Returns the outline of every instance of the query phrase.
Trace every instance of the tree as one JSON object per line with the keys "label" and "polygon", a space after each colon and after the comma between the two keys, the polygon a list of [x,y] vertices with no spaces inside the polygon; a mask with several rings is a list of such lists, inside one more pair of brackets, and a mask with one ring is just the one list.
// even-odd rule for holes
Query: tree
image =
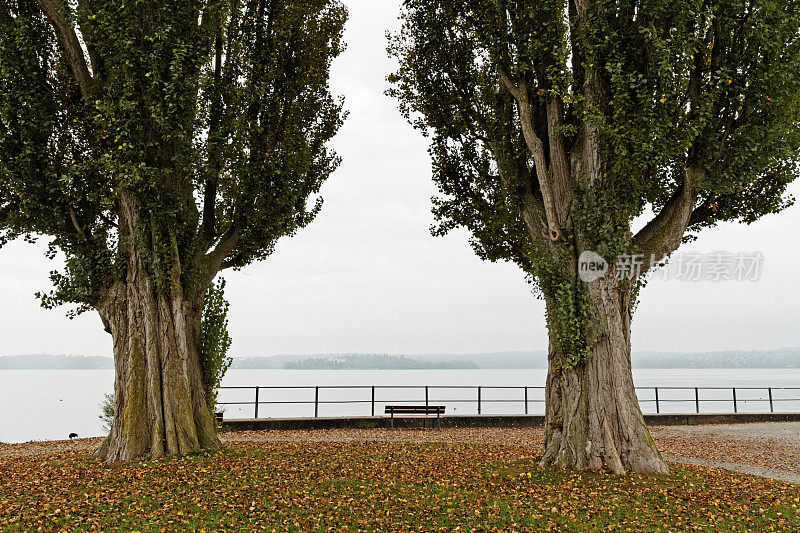
{"label": "tree", "polygon": [[232,363],[232,359],[226,355],[232,342],[228,331],[228,319],[229,303],[224,296],[224,291],[226,284],[224,278],[220,278],[218,282],[210,287],[205,297],[203,313],[201,324],[200,358],[207,404],[212,411],[216,412],[219,389],[222,379]]}
{"label": "tree", "polygon": [[340,102],[331,96],[328,84],[330,63],[342,50],[341,37],[347,10],[336,0],[241,0],[107,2],[99,0],[0,0],[0,244],[17,237],[50,236],[50,257],[60,250],[66,257],[66,269],[52,274],[53,291],[40,296],[45,307],[74,304],[73,313],[96,309],[113,340],[116,373],[114,423],[98,453],[110,462],[220,448],[208,402],[209,376],[204,376],[201,356],[203,300],[218,271],[240,267],[269,256],[280,237],[292,234],[312,221],[322,205],[317,193],[339,161],[326,146],[344,119]]}
{"label": "tree", "polygon": [[[434,201],[435,236],[459,227],[469,228],[473,250],[483,259],[514,261],[534,282],[545,302],[550,343],[543,464],[572,468],[665,473],[669,471],[650,437],[637,402],[630,367],[631,311],[647,274],[699,230],[726,221],[750,222],[789,206],[785,188],[797,175],[800,109],[800,3],[764,0],[541,0],[406,0],[401,32],[391,39],[390,52],[401,61],[390,91],[412,124],[431,138],[432,175],[441,193]],[[591,250],[613,265],[619,256],[641,257],[642,270],[629,278],[616,269],[589,283],[579,279],[579,257]],[[651,220],[634,233],[634,218],[653,212]]]}

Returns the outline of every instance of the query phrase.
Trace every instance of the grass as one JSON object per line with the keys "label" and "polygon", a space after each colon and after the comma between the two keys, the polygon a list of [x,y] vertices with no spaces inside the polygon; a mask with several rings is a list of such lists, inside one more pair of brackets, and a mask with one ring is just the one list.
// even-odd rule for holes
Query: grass
{"label": "grass", "polygon": [[124,465],[108,465],[78,453],[0,459],[0,529],[5,531],[42,530],[122,530],[126,531],[245,530],[477,530],[673,531],[677,530],[788,531],[800,529],[800,487],[756,478],[694,468],[675,468],[670,477],[555,472],[541,470],[525,448],[492,445],[391,442],[274,442],[232,446],[218,453]]}

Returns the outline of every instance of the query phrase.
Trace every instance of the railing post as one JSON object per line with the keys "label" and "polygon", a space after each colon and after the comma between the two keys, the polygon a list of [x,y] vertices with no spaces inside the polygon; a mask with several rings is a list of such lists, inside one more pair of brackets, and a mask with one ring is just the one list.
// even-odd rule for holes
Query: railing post
{"label": "railing post", "polygon": [[733,397],[733,401],[734,413],[737,413],[738,411],[737,404],[736,389],[734,386],[732,389]]}
{"label": "railing post", "polygon": [[695,387],[695,397],[696,409],[696,413],[700,413],[699,395],[699,391],[698,387]]}
{"label": "railing post", "polygon": [[255,390],[254,412],[254,418],[258,420],[259,408],[259,391],[260,387],[256,385]]}
{"label": "railing post", "polygon": [[524,411],[527,416],[528,413],[528,388],[526,385],[524,388]]}
{"label": "railing post", "polygon": [[314,417],[318,417],[319,394],[319,393],[319,386],[315,387],[315,394],[314,413]]}
{"label": "railing post", "polygon": [[654,387],[655,395],[655,400],[656,410],[657,414],[660,413],[658,387]]}
{"label": "railing post", "polygon": [[429,404],[429,386],[425,386],[425,405],[428,406]]}
{"label": "railing post", "polygon": [[771,413],[774,412],[773,406],[773,402],[772,389],[770,386],[768,389],[769,403],[770,407],[770,411]]}
{"label": "railing post", "polygon": [[375,417],[375,388],[373,385],[371,388],[371,415]]}
{"label": "railing post", "polygon": [[481,386],[477,386],[477,409],[479,416],[481,413]]}

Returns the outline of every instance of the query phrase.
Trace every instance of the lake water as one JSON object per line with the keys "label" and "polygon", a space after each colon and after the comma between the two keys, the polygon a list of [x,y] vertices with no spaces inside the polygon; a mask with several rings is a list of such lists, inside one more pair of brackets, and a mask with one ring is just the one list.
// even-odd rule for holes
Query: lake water
{"label": "lake water", "polygon": [[[229,387],[265,387],[259,390],[259,417],[314,416],[315,387],[319,386],[318,416],[369,415],[373,406],[371,386],[375,386],[375,413],[382,413],[384,404],[395,402],[424,402],[427,384],[430,404],[447,404],[447,413],[472,414],[477,413],[477,387],[481,386],[482,413],[520,414],[525,411],[524,386],[528,387],[528,413],[543,414],[543,392],[546,370],[526,370],[475,369],[465,370],[253,370],[235,369],[229,370],[222,385]],[[83,437],[103,435],[99,406],[104,394],[113,391],[113,370],[1,370],[0,375],[0,441],[8,443],[66,438],[71,431]],[[696,409],[694,387],[724,387],[718,390],[709,389],[700,391],[701,412],[733,412],[731,387],[736,387],[739,412],[768,412],[769,406],[766,387],[772,387],[775,412],[800,412],[800,401],[780,401],[787,398],[800,398],[800,390],[780,390],[800,386],[800,369],[635,369],[634,376],[644,413],[655,412],[654,392],[651,387],[659,387],[660,412],[692,412]],[[253,417],[254,389],[223,389],[219,401],[244,403],[225,406],[225,417],[230,418]],[[366,388],[351,389],[335,388],[344,386],[360,386]],[[763,387],[763,390],[750,390],[746,387]],[[310,388],[268,388],[277,386]],[[288,401],[305,403],[292,404],[278,403]],[[688,387],[679,390],[667,387]]]}

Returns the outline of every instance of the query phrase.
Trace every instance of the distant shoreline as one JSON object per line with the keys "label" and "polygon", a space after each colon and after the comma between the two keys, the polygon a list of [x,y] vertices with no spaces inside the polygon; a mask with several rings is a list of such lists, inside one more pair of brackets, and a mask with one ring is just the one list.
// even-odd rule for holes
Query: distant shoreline
{"label": "distant shoreline", "polygon": [[[232,369],[349,370],[470,370],[495,369],[522,370],[542,370],[547,368],[546,353],[540,352],[506,352],[463,354],[420,354],[416,355],[390,354],[315,354],[303,355],[291,354],[262,357],[242,357],[233,359]],[[688,353],[682,352],[640,352],[633,355],[632,368],[640,369],[800,369],[800,347],[774,350],[724,351]],[[111,357],[53,354],[0,356],[0,370],[109,370],[115,368]]]}
{"label": "distant shoreline", "polygon": [[[367,368],[306,369],[264,368],[253,367],[251,368],[232,368],[229,370],[268,370],[291,371],[318,371],[322,370],[335,372],[344,370],[349,371],[382,371],[386,370],[397,371],[442,370],[472,370],[476,371],[489,370],[548,370],[545,368],[534,368],[516,367],[512,368],[504,367],[478,368]],[[800,367],[772,366],[766,367],[650,367],[634,366],[632,370],[746,370],[798,370]],[[7,371],[58,371],[113,370],[113,368],[0,368],[0,372]]]}

